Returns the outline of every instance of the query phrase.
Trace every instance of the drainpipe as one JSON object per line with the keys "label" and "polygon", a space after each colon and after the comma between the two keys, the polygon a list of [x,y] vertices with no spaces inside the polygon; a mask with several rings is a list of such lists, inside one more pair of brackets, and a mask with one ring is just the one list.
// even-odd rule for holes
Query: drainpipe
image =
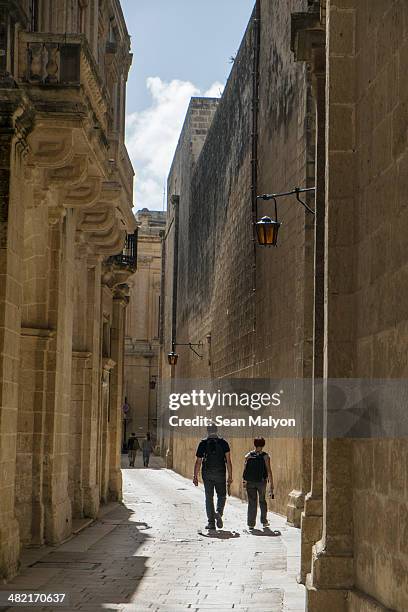
{"label": "drainpipe", "polygon": [[253,231],[253,277],[252,281],[253,301],[253,365],[255,365],[256,359],[256,274],[256,248],[257,242],[256,238],[255,225],[257,221],[258,169],[258,123],[259,101],[259,74],[260,52],[260,33],[261,13],[260,0],[256,1],[253,23],[253,57],[252,80],[252,110],[251,151],[251,208]]}
{"label": "drainpipe", "polygon": [[177,315],[178,281],[178,259],[179,237],[179,201],[180,199],[178,195],[171,196],[171,200],[174,210],[174,238],[173,261],[173,280],[172,303],[172,328],[171,332],[172,344],[172,350],[177,341],[177,329],[176,331],[177,323]]}
{"label": "drainpipe", "polygon": [[[174,231],[173,254],[173,276],[172,299],[172,323],[171,334],[172,346],[171,351],[175,350],[175,346],[177,341],[177,309],[178,287],[178,260],[179,238],[179,201],[180,199],[178,195],[171,196],[171,201],[174,211]],[[173,430],[171,429],[169,433],[169,445],[166,454],[166,467],[172,470],[173,464]],[[174,393],[175,371],[175,366],[171,365],[171,371],[170,392]]]}

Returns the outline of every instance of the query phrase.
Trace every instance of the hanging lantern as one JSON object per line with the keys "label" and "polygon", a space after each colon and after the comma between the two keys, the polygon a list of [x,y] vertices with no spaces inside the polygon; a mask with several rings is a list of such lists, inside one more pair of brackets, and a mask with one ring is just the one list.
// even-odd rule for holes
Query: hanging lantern
{"label": "hanging lantern", "polygon": [[178,355],[173,349],[168,355],[168,362],[170,366],[175,366],[177,365]]}
{"label": "hanging lantern", "polygon": [[276,246],[277,244],[278,234],[281,223],[277,220],[277,202],[275,198],[273,198],[275,206],[275,220],[273,220],[269,217],[265,216],[256,223],[255,226],[258,240],[258,244],[262,246]]}
{"label": "hanging lantern", "polygon": [[256,223],[256,229],[258,241],[258,244],[262,246],[277,246],[278,233],[281,223],[273,220],[269,217],[265,216]]}

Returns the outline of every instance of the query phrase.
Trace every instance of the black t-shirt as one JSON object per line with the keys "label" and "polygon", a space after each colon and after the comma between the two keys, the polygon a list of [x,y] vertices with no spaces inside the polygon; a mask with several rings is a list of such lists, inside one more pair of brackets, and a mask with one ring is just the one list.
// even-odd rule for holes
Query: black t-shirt
{"label": "black t-shirt", "polygon": [[[203,469],[216,469],[216,471],[221,469],[225,470],[225,454],[231,451],[229,445],[223,438],[214,437],[210,437],[203,440],[199,443],[196,454],[196,457],[203,459]],[[212,457],[207,461],[208,453],[213,451],[212,447],[209,450],[209,445],[213,446],[215,442],[217,446],[216,458]],[[216,465],[213,465],[214,461]]]}
{"label": "black t-shirt", "polygon": [[[210,438],[205,439],[201,440],[198,446],[196,454],[196,457],[201,458],[205,456],[207,449],[207,440],[211,439],[212,438]],[[228,442],[222,438],[213,438],[213,439],[217,440],[224,452],[224,454],[230,452],[230,448]]]}
{"label": "black t-shirt", "polygon": [[132,437],[130,438],[129,438],[127,446],[128,450],[137,450],[139,447],[139,443],[137,438],[136,437]]}

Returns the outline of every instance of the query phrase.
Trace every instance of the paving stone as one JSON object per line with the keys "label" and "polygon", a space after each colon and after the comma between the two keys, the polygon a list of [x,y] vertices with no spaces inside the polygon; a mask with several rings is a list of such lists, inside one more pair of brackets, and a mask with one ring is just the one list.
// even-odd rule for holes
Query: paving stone
{"label": "paving stone", "polygon": [[[304,588],[296,583],[300,554],[300,532],[286,524],[282,517],[269,513],[271,529],[278,529],[282,535],[278,537],[258,537],[245,532],[246,508],[239,499],[228,498],[224,528],[209,537],[201,531],[206,522],[203,489],[193,487],[191,482],[166,469],[124,469],[124,502],[120,505],[109,505],[109,511],[101,513],[98,520],[63,545],[27,555],[32,567],[27,562],[22,574],[3,588],[35,589],[45,592],[68,592],[70,597],[70,610],[85,612],[119,611],[128,612],[230,611],[239,612],[304,612]],[[60,611],[65,609],[47,607],[45,612]],[[153,467],[160,468],[160,463],[156,460]]]}

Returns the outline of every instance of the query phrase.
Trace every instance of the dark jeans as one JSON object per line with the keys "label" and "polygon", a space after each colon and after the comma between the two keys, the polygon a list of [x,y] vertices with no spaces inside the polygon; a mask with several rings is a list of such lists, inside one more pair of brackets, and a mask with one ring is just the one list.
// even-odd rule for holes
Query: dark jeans
{"label": "dark jeans", "polygon": [[202,473],[202,474],[205,491],[206,505],[206,511],[209,524],[215,524],[214,493],[214,488],[217,495],[217,503],[216,510],[221,516],[223,513],[226,501],[226,476],[225,471],[207,471]]}
{"label": "dark jeans", "polygon": [[129,465],[130,467],[135,465],[135,461],[137,450],[135,449],[131,449],[128,451]]}
{"label": "dark jeans", "polygon": [[265,498],[267,481],[263,481],[261,482],[247,482],[248,511],[247,520],[247,526],[254,527],[256,522],[258,499],[259,497],[259,504],[261,512],[261,522],[263,523],[267,521],[267,503]]}
{"label": "dark jeans", "polygon": [[144,467],[148,467],[149,463],[150,456],[150,452],[148,451],[143,451],[143,459]]}

